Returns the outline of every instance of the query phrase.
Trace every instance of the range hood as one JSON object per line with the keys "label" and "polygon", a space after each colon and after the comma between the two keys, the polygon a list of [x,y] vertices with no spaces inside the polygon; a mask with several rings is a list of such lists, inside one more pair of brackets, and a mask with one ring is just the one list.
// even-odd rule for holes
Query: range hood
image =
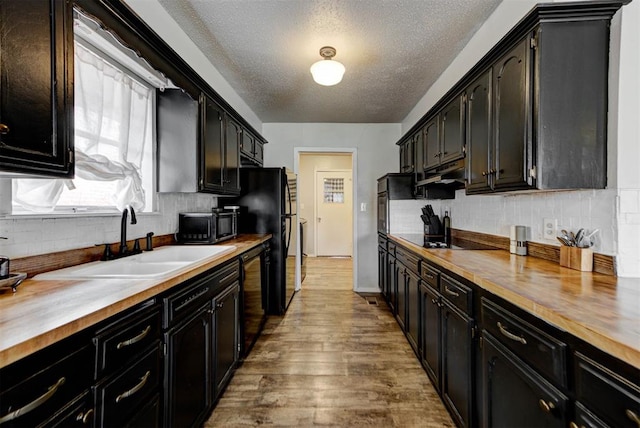
{"label": "range hood", "polygon": [[465,178],[465,161],[463,159],[446,164],[439,167],[425,179],[417,182],[415,186],[419,187],[433,185],[449,185],[453,187],[461,188],[464,186]]}

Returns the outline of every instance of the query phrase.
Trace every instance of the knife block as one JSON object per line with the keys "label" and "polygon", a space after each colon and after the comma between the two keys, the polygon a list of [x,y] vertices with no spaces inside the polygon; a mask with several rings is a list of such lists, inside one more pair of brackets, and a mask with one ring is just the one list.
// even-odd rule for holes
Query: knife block
{"label": "knife block", "polygon": [[593,271],[593,250],[590,248],[569,247],[564,245],[560,247],[560,266],[561,266],[580,271]]}

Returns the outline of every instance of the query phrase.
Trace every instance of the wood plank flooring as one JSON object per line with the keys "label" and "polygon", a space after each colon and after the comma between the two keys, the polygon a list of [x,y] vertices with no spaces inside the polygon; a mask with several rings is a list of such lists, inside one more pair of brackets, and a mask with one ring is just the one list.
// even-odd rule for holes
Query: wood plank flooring
{"label": "wood plank flooring", "polygon": [[309,258],[307,276],[301,291],[297,293],[284,317],[270,317],[251,354],[238,370],[205,426],[209,427],[256,426],[300,426],[451,427],[455,426],[387,307],[381,301],[379,306],[370,304],[352,291],[351,259]]}

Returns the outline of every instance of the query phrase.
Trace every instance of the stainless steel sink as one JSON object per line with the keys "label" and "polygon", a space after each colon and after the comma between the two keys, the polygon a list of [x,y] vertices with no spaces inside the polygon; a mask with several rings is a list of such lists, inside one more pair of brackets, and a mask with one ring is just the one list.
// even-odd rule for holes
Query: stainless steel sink
{"label": "stainless steel sink", "polygon": [[227,246],[214,245],[210,246],[169,246],[161,247],[153,251],[110,261],[89,263],[35,275],[34,279],[81,279],[104,278],[137,279],[150,279],[166,277],[206,260],[213,259],[235,251],[236,246]]}

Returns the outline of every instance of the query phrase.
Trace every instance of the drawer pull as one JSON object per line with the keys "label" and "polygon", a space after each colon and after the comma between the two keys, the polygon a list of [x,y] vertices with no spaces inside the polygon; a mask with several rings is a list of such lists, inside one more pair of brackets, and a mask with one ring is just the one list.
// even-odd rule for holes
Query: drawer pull
{"label": "drawer pull", "polygon": [[146,383],[151,373],[150,371],[147,371],[144,376],[140,378],[140,382],[132,388],[118,395],[115,400],[117,404],[118,403],[122,400],[131,396],[143,388],[143,387]]}
{"label": "drawer pull", "polygon": [[151,329],[151,325],[149,325],[144,329],[143,329],[141,333],[136,336],[132,338],[118,343],[116,349],[120,349],[124,347],[129,346],[138,342],[145,338],[147,336]]}
{"label": "drawer pull", "polygon": [[445,284],[445,292],[450,295],[454,297],[459,297],[460,295],[459,293],[451,289],[447,286]]}
{"label": "drawer pull", "polygon": [[85,412],[82,412],[76,416],[76,421],[81,422],[86,425],[90,422],[90,418],[94,412],[94,409],[90,409]]}
{"label": "drawer pull", "polygon": [[514,334],[508,331],[501,323],[502,322],[497,322],[497,325],[501,333],[508,338],[515,341],[519,342],[524,345],[526,345],[527,341],[522,337]]}
{"label": "drawer pull", "polygon": [[540,399],[538,403],[539,403],[540,408],[546,413],[550,413],[551,412],[555,409],[555,405],[552,402],[548,401],[543,400],[545,399]]}
{"label": "drawer pull", "polygon": [[570,421],[569,428],[587,428],[583,425],[580,425],[580,426],[576,424],[576,423],[572,421],[571,423]]}
{"label": "drawer pull", "polygon": [[637,425],[640,428],[640,417],[636,413],[629,409],[626,409],[625,412],[627,418]]}
{"label": "drawer pull", "polygon": [[435,276],[431,274],[427,273],[424,273],[424,276],[427,278],[432,280],[435,279]]}
{"label": "drawer pull", "polygon": [[9,133],[10,129],[8,125],[0,123],[0,134],[4,135]]}
{"label": "drawer pull", "polygon": [[30,403],[0,418],[0,424],[13,420],[36,409],[50,399],[65,382],[67,378],[61,377],[56,383],[48,388],[47,392],[40,396]]}

